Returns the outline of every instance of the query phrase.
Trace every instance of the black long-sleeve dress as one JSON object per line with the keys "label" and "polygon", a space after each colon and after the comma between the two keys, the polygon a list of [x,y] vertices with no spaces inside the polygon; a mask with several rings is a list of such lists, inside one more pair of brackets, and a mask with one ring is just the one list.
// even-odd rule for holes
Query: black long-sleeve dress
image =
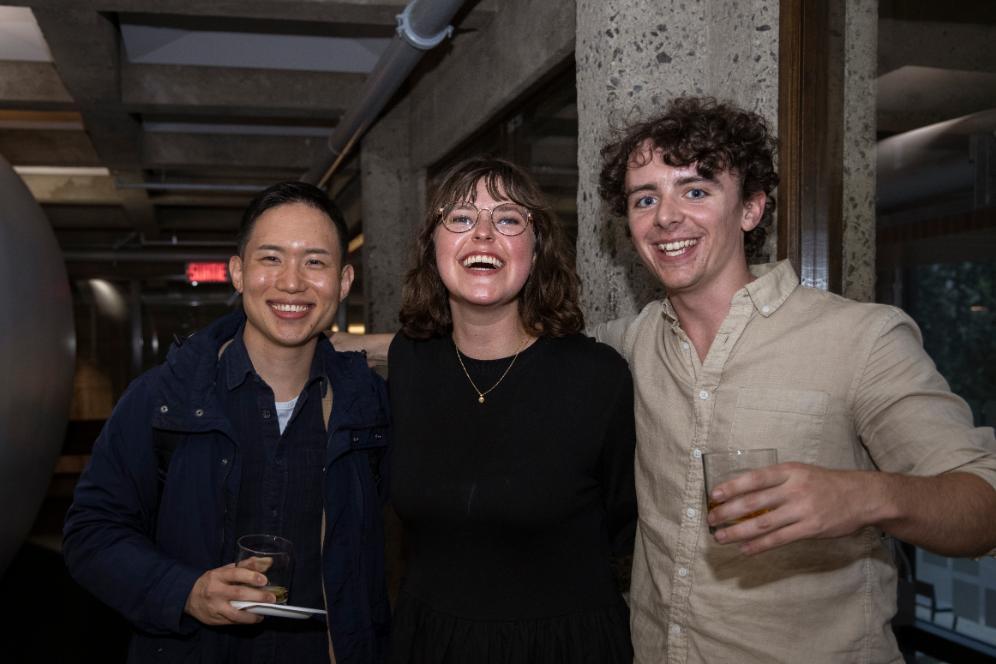
{"label": "black long-sleeve dress", "polygon": [[[396,663],[608,664],[632,660],[626,607],[616,586],[609,557],[631,552],[636,515],[633,479],[634,431],[632,382],[626,363],[615,351],[586,337],[541,338],[521,353],[508,373],[482,405],[459,364],[451,337],[415,341],[398,333],[389,351],[390,389],[395,436],[391,476],[391,497],[405,528],[409,552],[406,575],[393,622],[390,661]],[[464,358],[466,368],[482,391],[492,386],[507,368],[512,358],[481,361]]]}

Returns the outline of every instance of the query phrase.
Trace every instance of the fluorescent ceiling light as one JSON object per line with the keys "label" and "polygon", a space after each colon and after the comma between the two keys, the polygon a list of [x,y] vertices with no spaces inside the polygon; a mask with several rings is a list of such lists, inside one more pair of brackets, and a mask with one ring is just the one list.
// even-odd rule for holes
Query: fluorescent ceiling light
{"label": "fluorescent ceiling light", "polygon": [[40,175],[63,176],[110,176],[109,169],[102,167],[68,167],[46,166],[19,166],[15,165],[12,169],[20,175]]}
{"label": "fluorescent ceiling light", "polygon": [[52,62],[53,58],[45,40],[31,10],[25,7],[0,6],[0,60],[43,62]]}

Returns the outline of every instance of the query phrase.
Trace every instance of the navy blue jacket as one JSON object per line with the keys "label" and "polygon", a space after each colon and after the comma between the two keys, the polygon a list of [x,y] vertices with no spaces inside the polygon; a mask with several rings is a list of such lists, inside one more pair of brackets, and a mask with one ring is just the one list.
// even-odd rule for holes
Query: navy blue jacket
{"label": "navy blue jacket", "polygon": [[[122,396],[94,446],[92,459],[79,481],[64,529],[64,556],[71,575],[98,598],[124,615],[136,629],[129,652],[130,662],[216,662],[224,657],[229,644],[225,629],[205,626],[183,612],[186,600],[200,574],[224,564],[223,542],[233,538],[234,515],[226,513],[226,496],[238,496],[241,473],[239,446],[214,389],[219,349],[237,332],[245,317],[239,312],[224,317],[170,350],[166,362],[136,379]],[[384,660],[390,614],[385,583],[382,508],[387,477],[378,477],[379,468],[387,469],[387,461],[375,462],[389,446],[388,409],[384,381],[369,370],[362,354],[323,352],[334,399],[327,443],[324,496],[326,521],[322,568],[330,634],[338,664],[368,664]],[[164,486],[159,483],[155,441],[170,437],[173,449]]]}

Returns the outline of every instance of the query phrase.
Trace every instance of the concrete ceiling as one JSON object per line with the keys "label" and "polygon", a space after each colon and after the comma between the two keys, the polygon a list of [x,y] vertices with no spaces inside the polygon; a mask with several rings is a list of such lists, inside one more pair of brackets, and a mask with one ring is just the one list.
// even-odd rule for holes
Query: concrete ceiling
{"label": "concrete ceiling", "polygon": [[[405,0],[26,0],[19,6],[0,6],[0,152],[14,165],[44,208],[67,257],[70,276],[125,279],[182,274],[184,260],[229,256],[240,214],[254,191],[281,179],[299,179],[322,152],[329,133],[357,99],[369,73],[392,38]],[[359,226],[359,180],[354,159],[329,184],[356,233]],[[467,2],[457,27],[465,30],[483,27],[492,18],[491,2]]]}
{"label": "concrete ceiling", "polygon": [[[356,99],[373,64],[391,37],[406,0],[25,0],[17,7],[0,6],[0,153],[15,165],[42,205],[68,257],[71,275],[97,275],[111,278],[176,273],[186,258],[226,255],[241,211],[255,187],[303,175],[323,148],[328,133]],[[967,2],[937,10],[932,2],[880,0],[878,130],[883,138],[996,108],[996,19],[990,2]],[[356,230],[360,223],[359,180],[354,162],[338,174],[330,186]],[[496,2],[471,0],[456,21],[460,30],[482,28],[493,18]],[[534,141],[535,153],[564,158],[564,127]],[[109,261],[110,251],[155,252],[156,261]],[[968,154],[967,139],[948,144],[952,154]],[[556,159],[542,169],[556,171]]]}

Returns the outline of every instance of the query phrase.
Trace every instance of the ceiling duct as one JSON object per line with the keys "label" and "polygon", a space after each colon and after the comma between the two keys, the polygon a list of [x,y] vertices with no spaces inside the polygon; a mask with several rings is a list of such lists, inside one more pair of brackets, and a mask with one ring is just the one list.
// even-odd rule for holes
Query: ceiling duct
{"label": "ceiling duct", "polygon": [[363,135],[390,99],[409,75],[426,51],[436,46],[452,34],[451,20],[463,4],[463,0],[412,0],[397,18],[398,24],[395,37],[370,74],[359,101],[345,115],[332,132],[327,143],[328,151],[321,156],[301,179],[322,187],[340,166],[348,152]]}

